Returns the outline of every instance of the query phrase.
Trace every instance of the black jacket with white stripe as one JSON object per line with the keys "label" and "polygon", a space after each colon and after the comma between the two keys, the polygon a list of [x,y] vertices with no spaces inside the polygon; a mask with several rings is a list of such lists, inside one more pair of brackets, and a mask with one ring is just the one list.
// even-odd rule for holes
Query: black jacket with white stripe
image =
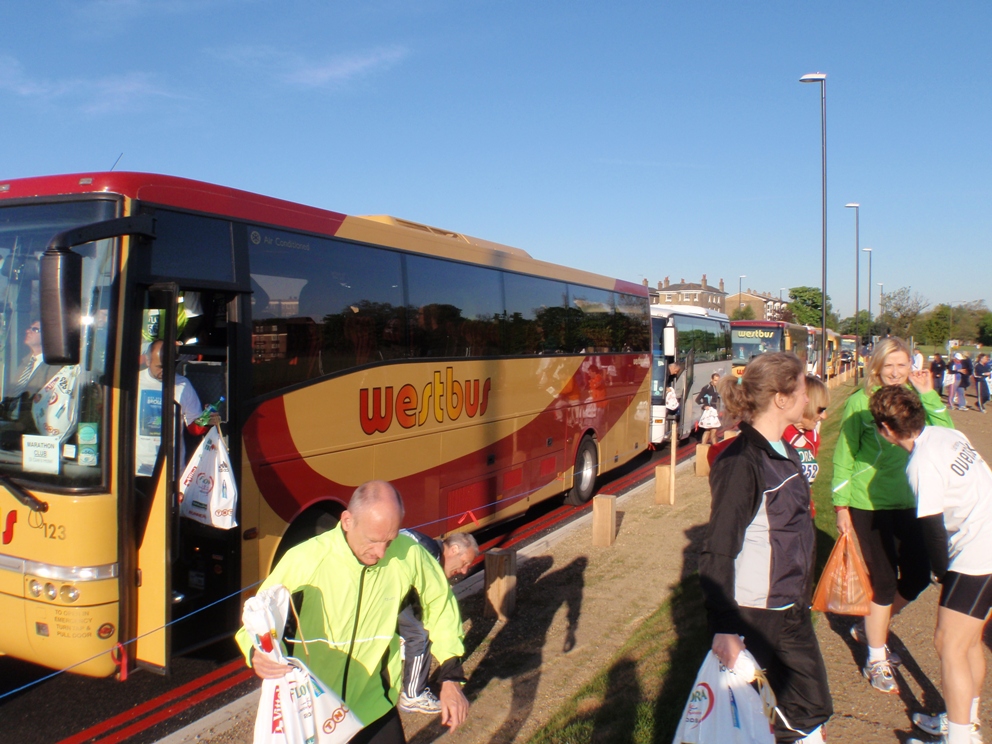
{"label": "black jacket with white stripe", "polygon": [[738,608],[782,609],[798,603],[808,606],[815,555],[815,530],[810,509],[811,495],[797,452],[786,443],[787,458],[778,454],[763,436],[748,424],[741,422],[739,435],[717,458],[710,471],[711,514],[699,563],[700,582],[705,597],[710,632],[743,634],[745,626]]}

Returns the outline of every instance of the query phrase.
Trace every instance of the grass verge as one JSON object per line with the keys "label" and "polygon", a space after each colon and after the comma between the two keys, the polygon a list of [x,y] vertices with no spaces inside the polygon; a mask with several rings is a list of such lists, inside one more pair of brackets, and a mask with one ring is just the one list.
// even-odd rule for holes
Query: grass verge
{"label": "grass verge", "polygon": [[[697,577],[694,573],[675,586],[669,599],[638,627],[606,668],[561,706],[549,722],[530,739],[530,744],[582,744],[586,742],[620,744],[669,744],[675,732],[689,691],[709,646],[710,638],[706,630],[705,611]],[[819,472],[813,490],[818,535],[816,572],[818,576],[836,539],[837,533],[831,494],[834,450],[839,432],[841,415],[846,400],[855,388],[850,384],[832,390],[829,415],[821,428],[822,443],[818,458]]]}

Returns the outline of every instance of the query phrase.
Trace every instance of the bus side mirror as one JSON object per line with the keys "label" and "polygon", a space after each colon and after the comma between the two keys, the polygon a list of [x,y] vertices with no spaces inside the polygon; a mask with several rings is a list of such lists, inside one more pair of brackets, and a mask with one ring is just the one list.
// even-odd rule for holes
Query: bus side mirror
{"label": "bus side mirror", "polygon": [[80,359],[81,321],[82,257],[72,251],[71,247],[95,241],[131,235],[155,239],[154,218],[149,215],[134,216],[103,221],[64,231],[54,236],[41,259],[40,282],[42,345],[44,361],[49,364],[76,365]]}
{"label": "bus side mirror", "polygon": [[40,281],[40,315],[42,334],[42,346],[45,363],[52,364],[74,365],[79,363],[81,330],[80,326],[82,271],[82,256],[70,250],[49,247],[41,258]]}
{"label": "bus side mirror", "polygon": [[672,326],[667,326],[663,328],[662,343],[663,347],[662,351],[664,356],[674,358],[677,354],[677,341],[676,328]]}

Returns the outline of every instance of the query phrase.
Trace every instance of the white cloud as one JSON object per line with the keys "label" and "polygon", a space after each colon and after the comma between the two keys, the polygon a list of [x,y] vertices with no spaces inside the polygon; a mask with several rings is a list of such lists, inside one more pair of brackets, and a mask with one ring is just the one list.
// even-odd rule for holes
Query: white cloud
{"label": "white cloud", "polygon": [[135,108],[152,99],[178,99],[183,97],[158,85],[150,74],[138,72],[94,78],[68,78],[61,80],[51,80],[32,77],[26,73],[19,61],[9,57],[0,57],[0,92],[6,92],[18,97],[46,103],[60,104],[93,116]]}
{"label": "white cloud", "polygon": [[261,45],[230,47],[216,53],[217,57],[236,66],[257,71],[264,71],[281,82],[300,88],[322,88],[343,85],[356,79],[389,69],[408,56],[408,50],[400,45],[347,54],[337,55],[323,61],[310,61],[298,55],[286,53],[274,47]]}
{"label": "white cloud", "polygon": [[407,53],[404,48],[394,47],[363,53],[340,56],[321,64],[303,65],[283,75],[287,81],[306,87],[319,87],[347,82],[355,78],[390,68],[403,59]]}

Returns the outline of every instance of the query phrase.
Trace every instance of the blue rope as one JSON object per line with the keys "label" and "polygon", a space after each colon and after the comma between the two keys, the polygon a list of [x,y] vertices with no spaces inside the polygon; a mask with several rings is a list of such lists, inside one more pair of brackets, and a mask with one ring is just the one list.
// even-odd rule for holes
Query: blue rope
{"label": "blue rope", "polygon": [[[118,645],[128,646],[143,638],[164,630],[172,626],[190,619],[198,614],[260,585],[261,580],[250,585],[245,586],[186,615],[149,631],[126,642]],[[84,664],[97,659],[104,655],[108,651],[104,651],[71,665],[55,671],[45,676],[0,695],[0,701],[20,693],[37,685],[54,678]],[[498,500],[484,505],[486,508],[510,501],[518,500],[526,497],[541,490],[542,486],[517,495]],[[453,516],[448,516],[419,524],[409,528],[416,530],[449,520]],[[462,516],[471,516],[471,510],[466,510]],[[637,450],[629,450],[623,454],[631,454]]]}

